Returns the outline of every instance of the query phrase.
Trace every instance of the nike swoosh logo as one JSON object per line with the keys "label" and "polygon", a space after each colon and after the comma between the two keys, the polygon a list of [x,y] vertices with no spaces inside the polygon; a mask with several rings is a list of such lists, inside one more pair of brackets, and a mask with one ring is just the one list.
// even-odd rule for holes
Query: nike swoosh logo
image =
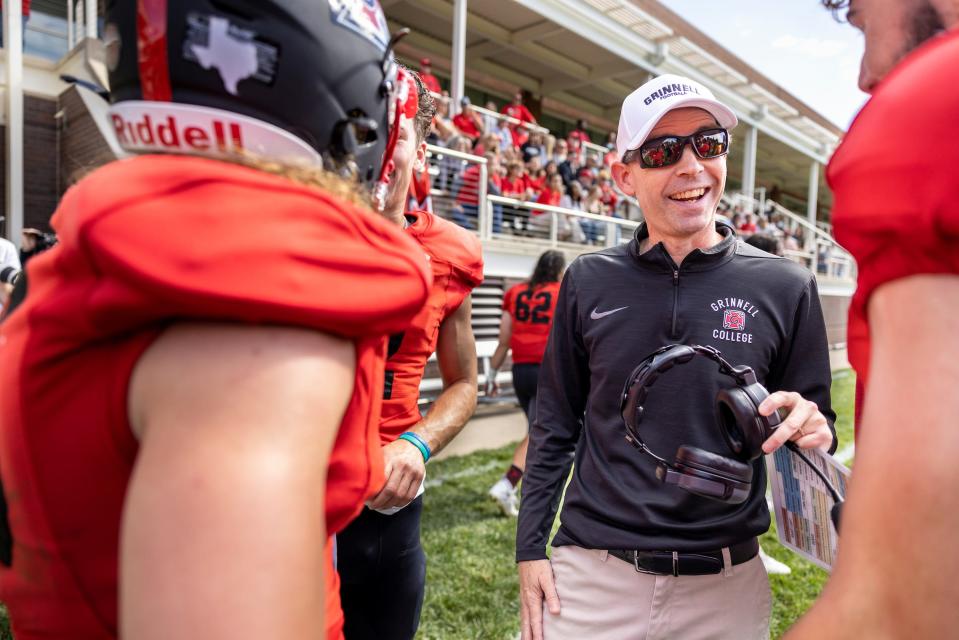
{"label": "nike swoosh logo", "polygon": [[622,307],[602,312],[598,312],[596,308],[592,311],[590,315],[591,319],[596,320],[600,319],[620,311],[628,308],[628,306]]}

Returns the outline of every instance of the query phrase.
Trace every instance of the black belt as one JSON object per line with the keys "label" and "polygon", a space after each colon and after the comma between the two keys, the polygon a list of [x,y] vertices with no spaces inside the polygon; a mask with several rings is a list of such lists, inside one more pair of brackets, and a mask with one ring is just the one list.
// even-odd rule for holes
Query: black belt
{"label": "black belt", "polygon": [[[700,575],[717,574],[723,571],[724,564],[722,550],[690,552],[659,551],[616,550],[610,549],[608,554],[633,565],[638,572],[659,575]],[[758,538],[754,538],[729,547],[731,563],[735,565],[743,563],[755,557],[759,550]]]}

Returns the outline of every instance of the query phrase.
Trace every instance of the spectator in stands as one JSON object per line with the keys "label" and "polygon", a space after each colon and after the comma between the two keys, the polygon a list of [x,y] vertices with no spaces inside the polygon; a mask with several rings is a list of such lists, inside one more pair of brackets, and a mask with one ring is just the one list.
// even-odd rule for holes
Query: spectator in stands
{"label": "spectator in stands", "polygon": [[512,161],[506,166],[507,172],[502,181],[502,191],[504,196],[524,200],[528,198],[527,187],[523,164],[517,161]]}
{"label": "spectator in stands", "polygon": [[[548,339],[565,263],[565,256],[557,250],[550,250],[540,255],[529,281],[512,287],[504,296],[502,319],[500,325],[499,344],[490,361],[491,368],[487,377],[486,394],[492,398],[499,394],[499,388],[495,380],[508,352],[512,351],[512,384],[518,400],[527,418],[529,427],[535,419],[535,403],[539,370]],[[516,487],[522,478],[525,465],[528,436],[514,450],[512,464],[506,473],[490,490],[489,495],[497,501],[505,514],[511,517],[517,517],[519,500]]]}
{"label": "spectator in stands", "polygon": [[779,256],[783,255],[781,246],[778,240],[771,235],[760,233],[755,233],[745,239],[745,242],[761,250],[774,255]]}
{"label": "spectator in stands", "polygon": [[531,132],[527,140],[520,148],[522,149],[525,161],[534,156],[539,156],[544,164],[547,157],[547,152],[544,135],[539,131]]}
{"label": "spectator in stands", "polygon": [[488,153],[494,153],[498,158],[501,154],[500,153],[499,138],[493,133],[485,133],[479,139],[473,149],[473,155],[485,156]]}
{"label": "spectator in stands", "polygon": [[584,142],[592,142],[587,131],[587,123],[585,119],[580,119],[576,121],[575,128],[567,135],[570,153],[579,158],[582,158],[585,151]]}
{"label": "spectator in stands", "polygon": [[[602,188],[598,185],[591,185],[588,190],[583,203],[583,210],[588,213],[599,215],[605,215],[605,207],[602,202]],[[600,221],[582,219],[581,224],[587,241],[592,244],[598,243],[603,232],[603,225]]]}
{"label": "spectator in stands", "polygon": [[568,142],[563,139],[559,139],[556,143],[553,156],[553,160],[557,165],[558,170],[563,179],[564,183],[568,189],[575,180],[575,175],[577,166],[568,154],[569,148]]}
{"label": "spectator in stands", "polygon": [[615,151],[616,147],[616,132],[610,132],[607,136],[605,146],[607,150],[606,154],[604,155],[603,162],[604,166],[611,167],[613,163],[616,159],[616,155]]}
{"label": "spectator in stands", "polygon": [[502,153],[513,147],[513,142],[512,133],[508,121],[504,116],[498,119],[496,127],[493,131],[499,140],[499,147]]}
{"label": "spectator in stands", "polygon": [[755,218],[754,213],[748,212],[744,214],[743,220],[738,229],[742,235],[749,235],[755,233],[757,230],[757,226],[755,222]]}
{"label": "spectator in stands", "polygon": [[[535,124],[536,120],[528,109],[523,103],[523,95],[522,91],[517,91],[514,95],[513,102],[507,105],[502,109],[502,113],[510,117],[518,120],[522,123]],[[518,124],[513,124],[512,127],[514,145],[520,147],[525,143],[529,135],[527,130]]]}
{"label": "spectator in stands", "polygon": [[619,199],[615,192],[610,174],[604,169],[599,172],[597,183],[601,189],[602,197],[601,199],[607,211],[607,213],[616,217],[615,210]]}
{"label": "spectator in stands", "polygon": [[[468,165],[455,181],[453,188],[456,200],[456,207],[453,215],[457,223],[466,228],[477,229],[479,196],[478,191],[478,186],[480,182],[480,163]],[[499,185],[501,181],[497,171],[498,159],[495,153],[487,153],[485,157],[487,161],[487,192],[499,193]],[[493,233],[500,233],[502,224],[502,213],[494,208]],[[488,170],[492,167],[493,171]]]}
{"label": "spectator in stands", "polygon": [[420,60],[420,66],[419,75],[427,89],[436,94],[441,94],[442,92],[440,82],[432,72],[431,60],[425,57]]}
{"label": "spectator in stands", "polygon": [[548,179],[547,186],[540,193],[536,201],[538,204],[542,204],[559,207],[562,199],[565,192],[565,188],[562,181],[562,177],[557,173],[553,173]]}
{"label": "spectator in stands", "polygon": [[531,198],[538,198],[539,193],[546,188],[546,172],[542,165],[541,159],[538,155],[531,158],[526,164],[526,183],[527,189]]}
{"label": "spectator in stands", "polygon": [[436,99],[436,105],[437,109],[436,114],[433,119],[430,136],[428,137],[429,143],[449,147],[453,137],[457,135],[457,130],[449,116],[449,103],[448,99]]}
{"label": "spectator in stands", "polygon": [[476,142],[483,133],[483,126],[482,119],[476,111],[472,107],[469,97],[465,96],[461,99],[461,111],[453,117],[453,125],[464,135],[468,137],[471,141]]}
{"label": "spectator in stands", "polygon": [[488,100],[485,105],[485,112],[481,114],[483,121],[483,130],[488,133],[495,131],[498,126],[499,117],[497,116],[498,110],[495,104],[492,100]]}
{"label": "spectator in stands", "polygon": [[[443,155],[439,162],[439,171],[437,181],[438,188],[444,191],[451,191],[454,187],[455,182],[467,165],[466,160],[449,155]],[[459,135],[455,135],[449,140],[447,145],[449,149],[463,153],[470,153],[471,147],[469,140]]]}

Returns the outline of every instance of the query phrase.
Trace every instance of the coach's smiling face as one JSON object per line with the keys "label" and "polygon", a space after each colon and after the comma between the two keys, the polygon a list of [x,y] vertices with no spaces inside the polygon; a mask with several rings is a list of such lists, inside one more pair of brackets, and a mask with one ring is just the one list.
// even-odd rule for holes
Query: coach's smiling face
{"label": "coach's smiling face", "polygon": [[[628,164],[618,162],[613,165],[613,176],[620,189],[638,200],[650,230],[661,236],[678,239],[687,238],[712,229],[714,214],[724,189],[727,169],[725,156],[709,159],[701,159],[693,151],[690,145],[686,145],[679,161],[667,167],[642,169],[638,158]],[[670,135],[687,136],[701,130],[718,126],[712,115],[700,108],[678,108],[665,114],[647,136],[648,140]]]}

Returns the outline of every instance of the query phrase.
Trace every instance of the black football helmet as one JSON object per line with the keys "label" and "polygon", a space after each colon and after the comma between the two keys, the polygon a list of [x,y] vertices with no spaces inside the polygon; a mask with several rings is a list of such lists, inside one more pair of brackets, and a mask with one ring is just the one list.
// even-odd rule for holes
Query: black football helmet
{"label": "black football helmet", "polygon": [[[393,59],[385,18],[377,0],[110,0],[103,37],[107,45],[111,101],[115,106],[137,104],[148,113],[151,104],[157,109],[152,119],[122,122],[113,117],[118,133],[138,136],[136,151],[154,151],[159,139],[182,146],[188,141],[196,151],[238,140],[239,128],[203,131],[189,127],[190,116],[179,118],[188,124],[176,124],[167,113],[210,114],[220,110],[261,122],[294,136],[322,157],[341,164],[354,163],[359,178],[371,184],[380,174],[389,135],[390,102],[396,87],[397,66]],[[282,148],[263,143],[260,149]],[[156,103],[167,103],[166,112]]]}

